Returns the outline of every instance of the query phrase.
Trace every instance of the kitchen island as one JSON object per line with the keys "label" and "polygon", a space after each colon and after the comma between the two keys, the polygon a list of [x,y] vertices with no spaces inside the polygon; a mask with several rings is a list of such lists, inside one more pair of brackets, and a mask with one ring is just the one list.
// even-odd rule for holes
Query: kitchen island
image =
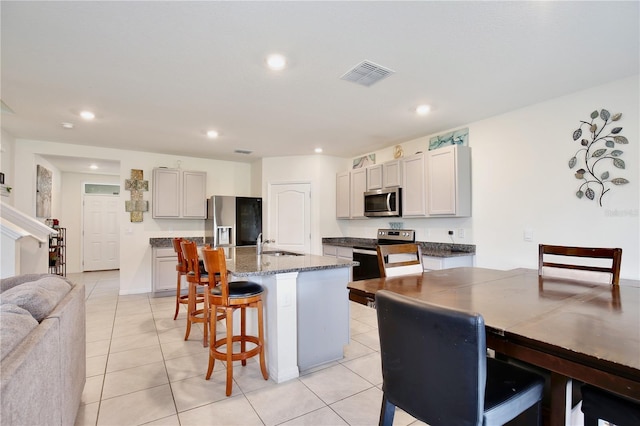
{"label": "kitchen island", "polygon": [[[227,268],[233,280],[248,280],[261,284],[265,289],[264,307],[267,362],[270,378],[279,383],[299,376],[299,372],[342,358],[344,345],[349,343],[349,305],[347,284],[350,280],[351,268],[356,262],[330,257],[307,254],[295,256],[291,255],[256,254],[256,247],[235,247],[228,252]],[[255,333],[257,323],[254,312],[247,310],[248,333]],[[240,323],[234,319],[234,324]]]}

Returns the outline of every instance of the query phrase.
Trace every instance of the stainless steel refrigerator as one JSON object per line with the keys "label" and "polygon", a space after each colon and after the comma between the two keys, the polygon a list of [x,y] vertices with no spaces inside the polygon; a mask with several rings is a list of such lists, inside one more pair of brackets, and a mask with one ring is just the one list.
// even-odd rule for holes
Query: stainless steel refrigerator
{"label": "stainless steel refrigerator", "polygon": [[207,218],[205,222],[205,243],[216,247],[255,246],[258,236],[262,231],[262,198],[256,197],[212,196],[207,201]]}

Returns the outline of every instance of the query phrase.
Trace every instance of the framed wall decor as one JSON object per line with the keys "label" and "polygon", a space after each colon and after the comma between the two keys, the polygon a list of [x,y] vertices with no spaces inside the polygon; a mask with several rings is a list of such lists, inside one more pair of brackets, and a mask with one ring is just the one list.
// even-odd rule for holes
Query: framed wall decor
{"label": "framed wall decor", "polygon": [[36,217],[47,218],[51,216],[51,203],[52,181],[52,172],[41,165],[37,165],[36,190]]}

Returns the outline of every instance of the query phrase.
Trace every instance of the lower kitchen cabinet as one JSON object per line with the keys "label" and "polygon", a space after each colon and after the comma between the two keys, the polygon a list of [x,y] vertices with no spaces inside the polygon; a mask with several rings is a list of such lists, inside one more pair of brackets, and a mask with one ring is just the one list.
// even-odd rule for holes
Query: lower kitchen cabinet
{"label": "lower kitchen cabinet", "polygon": [[353,260],[353,248],[351,247],[328,245],[324,244],[323,247],[323,256],[330,256],[344,259],[349,260]]}
{"label": "lower kitchen cabinet", "polygon": [[[153,264],[152,271],[152,285],[154,295],[169,295],[169,291],[175,294],[176,288],[176,279],[177,275],[176,266],[178,261],[177,256],[173,248],[153,248],[152,253],[152,260]],[[185,289],[188,287],[184,284],[181,288]],[[167,294],[162,294],[163,291]]]}
{"label": "lower kitchen cabinet", "polygon": [[[353,247],[338,246],[323,244],[323,256],[329,256],[351,261],[353,258]],[[352,268],[350,268],[350,281],[352,278]]]}
{"label": "lower kitchen cabinet", "polygon": [[465,256],[445,257],[440,257],[426,256],[422,255],[423,270],[425,271],[446,269],[458,267],[472,267],[474,263],[474,255]]}

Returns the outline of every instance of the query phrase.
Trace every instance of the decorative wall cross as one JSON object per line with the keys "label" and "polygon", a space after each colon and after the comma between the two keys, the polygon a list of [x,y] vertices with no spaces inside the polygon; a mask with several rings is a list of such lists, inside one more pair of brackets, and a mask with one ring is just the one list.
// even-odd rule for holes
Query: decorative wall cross
{"label": "decorative wall cross", "polygon": [[131,193],[131,201],[125,201],[125,211],[130,213],[130,222],[143,222],[143,212],[148,212],[148,201],[143,200],[143,192],[148,190],[148,181],[143,179],[143,170],[135,169],[131,169],[131,179],[125,179],[125,190],[129,190]]}

